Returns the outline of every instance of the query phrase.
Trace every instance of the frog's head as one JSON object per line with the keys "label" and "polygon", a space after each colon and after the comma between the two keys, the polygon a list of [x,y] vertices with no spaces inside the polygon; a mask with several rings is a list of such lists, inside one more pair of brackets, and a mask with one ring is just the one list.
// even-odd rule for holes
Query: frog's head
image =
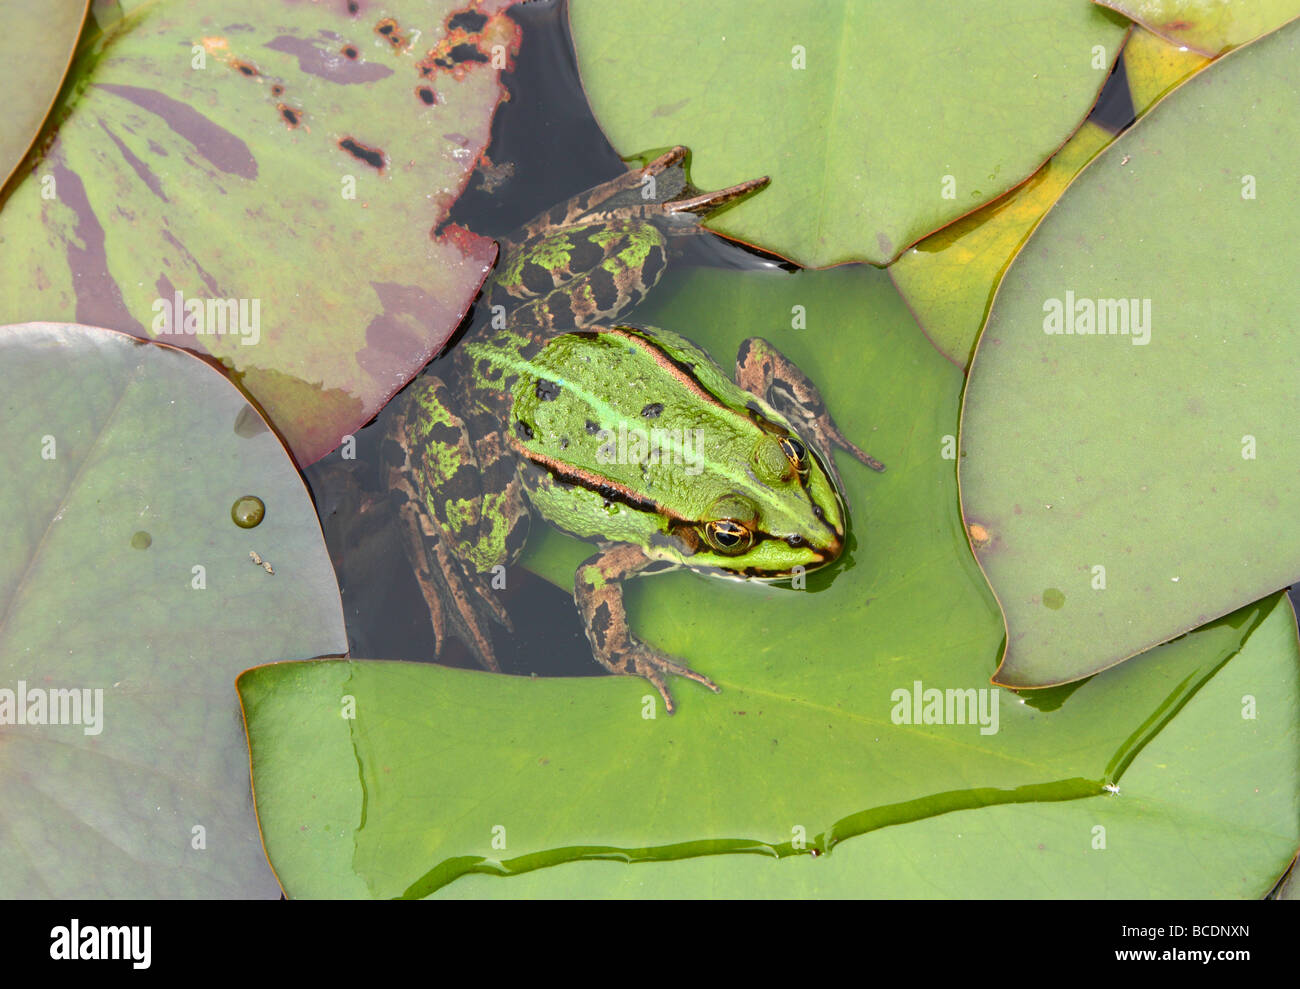
{"label": "frog's head", "polygon": [[664,558],[674,558],[693,569],[736,577],[775,580],[790,577],[799,566],[808,572],[836,560],[844,548],[846,524],[845,503],[832,475],[816,452],[790,429],[762,430],[745,461],[719,470],[713,478],[718,492],[691,521],[672,525],[660,549]]}

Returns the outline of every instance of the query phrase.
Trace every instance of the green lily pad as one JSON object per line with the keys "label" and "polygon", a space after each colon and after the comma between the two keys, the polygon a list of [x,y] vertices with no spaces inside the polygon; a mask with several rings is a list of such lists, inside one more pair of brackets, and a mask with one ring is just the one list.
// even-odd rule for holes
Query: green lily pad
{"label": "green lily pad", "polygon": [[[159,0],[130,9],[82,53],[58,133],[0,212],[0,322],[61,318],[152,336],[220,359],[269,416],[301,463],[311,463],[364,423],[440,348],[462,317],[494,260],[493,243],[456,227],[441,227],[489,140],[491,118],[502,92],[498,76],[518,47],[518,29],[495,1],[469,21],[453,19],[456,0],[355,5],[256,0],[226,1],[217,18],[206,0]],[[200,305],[202,320],[184,307],[187,301]]]}
{"label": "green lily pad", "polygon": [[[777,862],[755,855],[709,856],[630,870],[620,863],[585,861],[519,875],[504,883],[492,874],[471,874],[437,892],[438,898],[534,897],[638,898],[804,896],[915,898],[1189,898],[1260,897],[1270,888],[1277,866],[1297,843],[1297,788],[1294,776],[1295,741],[1291,730],[1300,714],[1296,671],[1294,614],[1283,598],[1241,648],[1132,759],[1114,793],[1061,801],[1017,801],[921,818],[898,827],[878,827],[839,845],[827,859],[791,856]],[[1071,703],[1099,705],[1117,698],[1089,692],[1120,688],[1125,670],[1115,670],[1089,683]],[[1251,721],[1242,718],[1242,698],[1267,698]],[[1274,757],[1273,745],[1280,746],[1292,763]]]}
{"label": "green lily pad", "polygon": [[49,0],[43,4],[11,3],[0,7],[0,91],[7,95],[7,104],[0,118],[0,188],[4,187],[35,139],[56,97],[72,56],[90,0]]}
{"label": "green lily pad", "polygon": [[[1291,509],[1300,493],[1300,440],[1288,426],[1298,413],[1294,345],[1283,327],[1300,305],[1297,283],[1300,181],[1288,151],[1300,138],[1300,22],[1220,59],[1172,93],[1078,177],[1018,256],[1001,284],[972,366],[962,426],[961,484],[965,518],[989,535],[976,554],[1003,606],[1009,645],[996,680],[1016,687],[1061,683],[1097,672],[1295,580],[1300,567]],[[1089,310],[1107,321],[1108,334],[1087,334]]]}
{"label": "green lily pad", "polygon": [[[1080,123],[1106,78],[1128,24],[1096,7],[1073,0],[974,0],[958,5],[910,0],[879,0],[870,4],[813,0],[767,5],[735,0],[700,5],[689,0],[640,0],[613,5],[574,0],[569,11],[580,73],[595,115],[614,146],[626,152],[681,143],[699,155],[693,178],[702,188],[718,188],[765,173],[772,177],[771,187],[709,222],[712,228],[816,267],[858,258],[884,264],[920,238],[1010,190],[1040,167]],[[685,31],[694,57],[647,58],[646,52],[678,52]]]}
{"label": "green lily pad", "polygon": [[[995,609],[975,568],[956,509],[953,433],[963,376],[928,345],[884,271],[849,265],[824,272],[669,271],[656,293],[657,308],[637,318],[685,331],[725,362],[746,335],[762,334],[794,358],[820,386],[845,433],[889,465],[883,475],[839,457],[851,502],[854,546],[834,571],[809,574],[808,590],[732,583],[679,572],[632,582],[627,592],[634,631],[719,681],[718,696],[681,680],[673,684],[678,714],[646,718],[658,706],[654,689],[635,677],[521,678],[417,664],[357,661],[279,664],[241,676],[260,823],[270,858],[288,893],[295,896],[422,896],[459,886],[459,878],[478,872],[521,874],[540,867],[589,858],[645,862],[720,856],[746,874],[770,866],[767,882],[788,894],[812,892],[829,881],[799,865],[814,848],[835,864],[863,836],[1008,802],[1039,807],[1098,797],[1279,606],[1270,600],[1066,695],[1026,703],[1000,689],[982,696],[999,709],[999,730],[984,735],[978,724],[898,724],[913,689],[986,690],[1003,640]],[[1271,883],[1295,849],[1294,830],[1237,857],[1231,867]],[[1296,637],[1284,604],[1285,648],[1265,649],[1268,678],[1258,691],[1295,695]],[[1294,789],[1295,744],[1283,735],[1241,741],[1245,752]],[[591,547],[549,534],[530,559],[558,582],[572,583],[572,562]],[[1063,842],[1078,825],[1067,817],[1052,834]],[[676,893],[708,896],[710,878]],[[568,869],[551,870],[562,890]]]}
{"label": "green lily pad", "polygon": [[[533,680],[404,663],[341,661],[276,664],[241,675],[260,821],[269,855],[289,895],[311,897],[754,896],[1262,896],[1290,859],[1299,840],[1294,723],[1300,712],[1295,617],[1277,596],[1228,622],[1210,626],[1085,685],[1058,710],[1042,713],[1004,694],[999,734],[982,737],[974,727],[922,728],[891,724],[889,697],[900,677],[878,673],[850,702],[828,706],[797,698],[747,695],[748,712],[694,704],[688,715],[646,723],[614,709],[598,680]],[[1266,699],[1253,721],[1242,716],[1245,695]],[[943,862],[935,875],[917,863]]]}
{"label": "green lily pad", "polygon": [[1300,3],[1295,0],[1093,0],[1100,4],[1113,9],[1173,43],[1203,55],[1213,57],[1278,28],[1300,14]]}
{"label": "green lily pad", "polygon": [[[346,649],[339,595],[310,499],[282,444],[231,384],[201,360],[118,333],[67,324],[29,324],[0,331],[0,402],[6,427],[0,435],[0,501],[6,520],[0,544],[0,816],[6,854],[0,857],[0,895],[9,898],[259,897],[277,894],[251,814],[247,758],[232,681],[240,669],[273,659],[338,653]],[[254,529],[237,528],[230,516],[235,501],[250,494],[265,503],[265,519]],[[41,724],[57,698],[67,713],[62,724]],[[252,552],[272,566],[273,574],[252,562]]]}
{"label": "green lily pad", "polygon": [[[948,358],[963,367],[968,366],[998,283],[1009,264],[1039,221],[1083,167],[1115,138],[1113,134],[1087,120],[1041,170],[1011,193],[931,235],[901,255],[889,271],[933,344]],[[1204,57],[1185,51],[1144,29],[1131,32],[1121,51],[1135,114],[1140,117],[1165,93],[1209,62]]]}
{"label": "green lily pad", "polygon": [[1113,140],[1111,132],[1087,120],[1071,138],[1031,179],[1008,195],[931,235],[904,253],[889,269],[898,289],[908,301],[928,337],[943,354],[963,369],[968,365],[998,283],[1007,266],[1037,224],[1083,166]]}

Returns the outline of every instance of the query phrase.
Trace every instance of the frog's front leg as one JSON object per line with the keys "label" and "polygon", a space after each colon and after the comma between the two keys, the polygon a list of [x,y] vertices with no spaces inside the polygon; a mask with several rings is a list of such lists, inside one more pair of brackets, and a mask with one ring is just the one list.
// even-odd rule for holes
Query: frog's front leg
{"label": "frog's front leg", "polygon": [[618,544],[602,550],[582,563],[575,573],[575,600],[583,620],[595,658],[612,673],[643,676],[655,686],[664,700],[666,710],[670,715],[676,710],[666,683],[669,674],[689,678],[718,693],[719,688],[707,677],[690,669],[631,635],[623,599],[622,581],[643,572],[656,562],[644,554],[639,547],[629,544]]}
{"label": "frog's front leg", "polygon": [[800,369],[774,346],[762,338],[752,337],[742,343],[737,354],[735,380],[740,387],[768,402],[789,419],[806,439],[811,441],[823,455],[827,466],[840,490],[845,490],[832,457],[832,447],[837,446],[845,450],[872,470],[884,472],[885,465],[848,440],[833,420],[818,389]]}

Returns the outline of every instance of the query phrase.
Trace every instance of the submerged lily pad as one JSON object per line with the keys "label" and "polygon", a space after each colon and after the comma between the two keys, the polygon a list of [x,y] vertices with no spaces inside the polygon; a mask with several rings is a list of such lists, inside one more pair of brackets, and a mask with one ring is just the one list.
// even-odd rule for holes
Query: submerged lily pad
{"label": "submerged lily pad", "polygon": [[1177,45],[1186,47],[1202,55],[1213,57],[1271,31],[1300,15],[1300,0],[1093,0],[1121,13]]}
{"label": "submerged lily pad", "polygon": [[[954,432],[962,374],[929,347],[883,271],[852,265],[821,273],[668,272],[644,321],[687,331],[727,365],[743,337],[760,333],[791,356],[819,385],[845,433],[889,465],[883,475],[839,457],[851,502],[853,543],[848,561],[808,576],[808,590],[734,583],[681,572],[634,581],[628,590],[634,632],[719,681],[717,696],[681,679],[671,684],[680,711],[665,717],[653,689],[636,677],[522,678],[406,663],[354,661],[279,664],[240,677],[263,840],[288,894],[296,896],[423,896],[456,889],[471,873],[518,874],[579,859],[641,862],[602,888],[559,868],[534,873],[519,889],[623,891],[650,870],[689,877],[675,895],[707,895],[762,872],[754,888],[784,893],[918,891],[917,878],[872,887],[871,854],[855,865],[854,844],[916,827],[911,855],[954,813],[984,814],[995,805],[1020,804],[1027,820],[1042,821],[1056,801],[1097,801],[1226,660],[1261,634],[1259,690],[1295,701],[1297,649],[1289,609],[1272,599],[1064,696],[1027,703],[988,683],[1003,639],[995,610],[970,556],[955,504]],[[1223,760],[1255,759],[1268,786],[1267,804],[1240,813],[1267,838],[1200,875],[1168,870],[1186,894],[1239,880],[1271,883],[1295,848],[1296,826],[1276,832],[1277,803],[1295,804],[1295,742],[1286,719],[1268,722],[1268,736],[1241,735]],[[1037,828],[1077,856],[1059,878],[1058,896],[1086,869],[1112,868],[1087,855],[1086,811]],[[529,559],[560,582],[572,581],[572,560],[591,551],[584,543],[553,535]],[[926,724],[926,689],[974,706]],[[954,877],[954,888],[974,896],[997,863]],[[1223,850],[1221,833],[1196,832],[1196,852],[1212,858]],[[1239,780],[1231,765],[1207,779],[1207,792]],[[981,830],[983,852],[1007,834]],[[499,884],[480,893],[510,896],[513,881]],[[1166,866],[1189,854],[1171,843]]]}
{"label": "submerged lily pad", "polygon": [[301,464],[318,459],[368,420],[441,347],[467,309],[495,257],[492,242],[443,223],[490,137],[490,119],[502,92],[498,77],[518,46],[518,29],[493,2],[469,20],[454,20],[455,0],[398,0],[383,6],[255,0],[230,0],[216,10],[204,0],[161,0],[131,9],[85,50],[72,75],[76,81],[53,143],[0,211],[0,322],[61,318],[152,336],[219,358],[270,416]]}
{"label": "submerged lily pad", "polygon": [[1077,178],[1013,263],[1000,287],[972,367],[962,426],[961,482],[965,519],[990,535],[976,553],[1002,604],[1009,632],[999,683],[1023,686],[1061,683],[1094,673],[1295,581],[1300,573],[1300,542],[1294,534],[1293,506],[1300,497],[1300,438],[1290,426],[1300,412],[1295,341],[1285,328],[1300,305],[1299,268],[1300,180],[1290,150],[1300,142],[1300,23],[1295,23],[1212,64],[1171,94]]}
{"label": "submerged lily pad", "polygon": [[[815,267],[856,259],[886,264],[918,239],[1006,192],[1028,177],[1061,145],[1086,115],[1109,72],[1127,25],[1096,6],[1069,0],[973,0],[960,4],[890,0],[863,3],[816,0],[761,5],[735,0],[700,5],[689,0],[639,0],[614,4],[574,0],[569,11],[581,75],[596,117],[615,147],[628,154],[651,146],[688,145],[699,155],[693,177],[702,188],[719,188],[766,173],[772,186],[709,222],[709,227]],[[676,52],[683,31],[689,32],[692,57],[647,58],[646,52]]]}
{"label": "submerged lily pad", "polygon": [[[6,520],[0,545],[0,821],[6,853],[0,857],[0,895],[9,898],[259,897],[277,894],[251,814],[247,759],[232,682],[237,672],[256,662],[342,652],[346,647],[339,596],[310,498],[282,445],[234,387],[208,365],[182,352],[109,331],[65,324],[29,324],[0,331],[0,402],[6,427],[0,434],[0,503]],[[267,517],[254,531],[238,528],[230,518],[231,503],[251,491],[265,503]],[[59,725],[51,715],[55,704],[68,715]]]}

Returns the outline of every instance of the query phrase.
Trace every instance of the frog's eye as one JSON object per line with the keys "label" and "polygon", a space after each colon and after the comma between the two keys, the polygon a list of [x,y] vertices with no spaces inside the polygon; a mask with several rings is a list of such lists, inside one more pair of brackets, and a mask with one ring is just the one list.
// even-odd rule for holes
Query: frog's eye
{"label": "frog's eye", "polygon": [[708,521],[704,528],[706,539],[714,549],[723,554],[738,555],[748,550],[753,543],[753,535],[750,529],[737,520],[730,519]]}
{"label": "frog's eye", "polygon": [[781,448],[797,472],[802,476],[806,476],[809,470],[809,464],[808,451],[802,442],[794,437],[785,437],[779,440]]}

